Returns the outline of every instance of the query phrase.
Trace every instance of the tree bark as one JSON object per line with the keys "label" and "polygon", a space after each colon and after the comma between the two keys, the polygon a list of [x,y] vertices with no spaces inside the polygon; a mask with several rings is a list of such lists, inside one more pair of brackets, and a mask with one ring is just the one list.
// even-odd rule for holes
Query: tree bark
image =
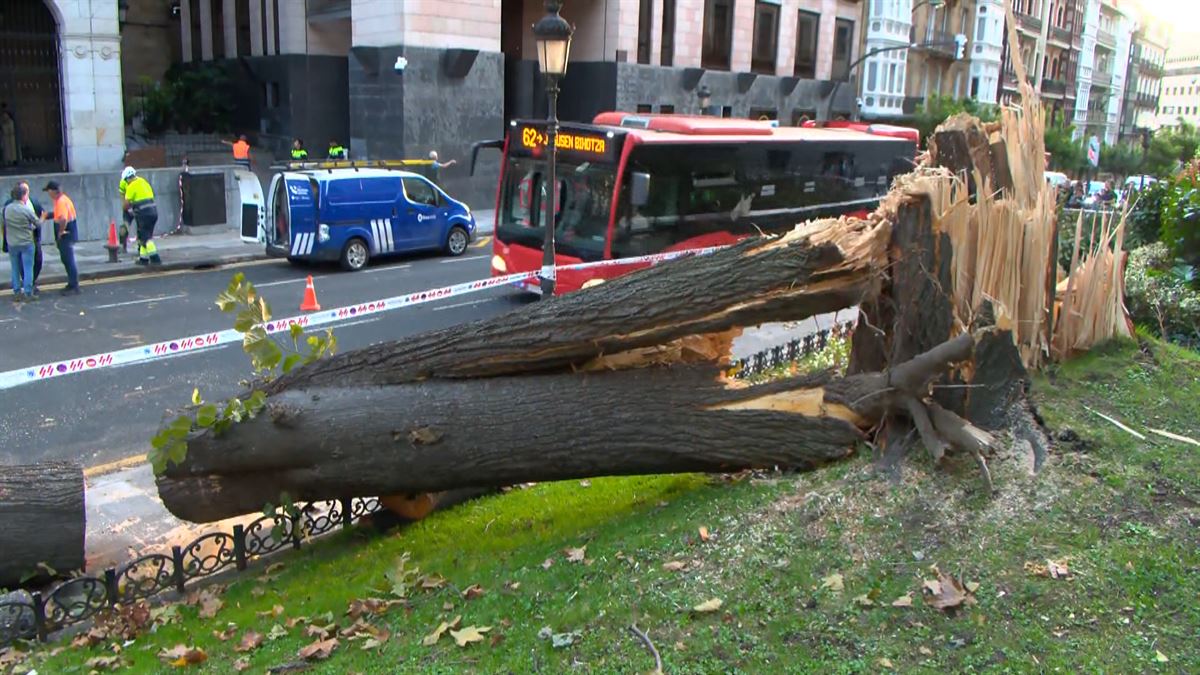
{"label": "tree bark", "polygon": [[66,462],[44,462],[39,464],[6,466],[0,470],[0,552],[0,587],[14,587],[29,580],[30,575],[44,579],[84,568],[85,544],[84,474],[80,465]]}

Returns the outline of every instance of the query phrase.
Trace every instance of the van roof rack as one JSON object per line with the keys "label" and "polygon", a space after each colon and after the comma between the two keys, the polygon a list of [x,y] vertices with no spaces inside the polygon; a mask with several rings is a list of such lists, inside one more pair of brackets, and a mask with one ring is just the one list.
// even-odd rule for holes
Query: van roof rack
{"label": "van roof rack", "polygon": [[429,159],[404,159],[394,160],[378,159],[376,160],[327,160],[293,161],[273,165],[269,168],[276,170],[307,170],[357,168],[378,168],[403,170],[430,167],[434,162]]}

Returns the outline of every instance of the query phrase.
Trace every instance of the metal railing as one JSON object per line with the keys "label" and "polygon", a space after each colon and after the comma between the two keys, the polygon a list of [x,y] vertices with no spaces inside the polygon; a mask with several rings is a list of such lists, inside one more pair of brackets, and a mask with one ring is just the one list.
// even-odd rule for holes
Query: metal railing
{"label": "metal railing", "polygon": [[1046,78],[1041,81],[1041,90],[1043,94],[1061,96],[1066,94],[1066,83],[1060,80]]}
{"label": "metal railing", "polygon": [[851,336],[855,325],[854,321],[836,323],[830,327],[758,352],[743,359],[735,360],[728,371],[728,375],[738,379],[748,379],[765,373],[773,369],[799,360],[805,357],[823,350],[828,346],[831,339]]}
{"label": "metal railing", "polygon": [[1115,37],[1111,32],[1100,29],[1097,29],[1097,44],[1105,47],[1109,49],[1115,49],[1116,42]]}
{"label": "metal railing", "polygon": [[1092,73],[1092,84],[1096,86],[1107,87],[1111,87],[1112,78],[1112,74],[1108,72],[1105,72],[1099,69],[1094,69]]}
{"label": "metal railing", "polygon": [[245,525],[234,525],[231,532],[209,532],[185,546],[173,546],[170,553],[152,553],[141,556],[121,566],[105,570],[101,576],[80,576],[61,583],[48,592],[27,594],[27,601],[12,593],[0,602],[0,648],[19,640],[46,640],[49,634],[65,627],[91,619],[106,610],[172,590],[183,593],[189,582],[211,576],[232,567],[239,571],[245,570],[252,560],[289,548],[299,549],[303,540],[324,535],[340,527],[347,528],[355,521],[382,508],[377,498],[355,500],[335,500],[304,504],[297,517],[281,514],[264,515]]}

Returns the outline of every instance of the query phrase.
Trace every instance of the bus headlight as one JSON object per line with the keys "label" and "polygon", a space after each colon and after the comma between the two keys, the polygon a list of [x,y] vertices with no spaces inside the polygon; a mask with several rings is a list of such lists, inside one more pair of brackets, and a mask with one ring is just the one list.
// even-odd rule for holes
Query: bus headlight
{"label": "bus headlight", "polygon": [[322,242],[327,242],[330,238],[330,233],[328,224],[320,224],[318,227],[318,241],[324,243]]}
{"label": "bus headlight", "polygon": [[590,279],[582,284],[582,289],[587,289],[602,284],[605,280],[601,278],[594,278]]}
{"label": "bus headlight", "polygon": [[491,265],[494,270],[501,273],[507,273],[507,266],[505,260],[499,255],[494,255],[491,262]]}

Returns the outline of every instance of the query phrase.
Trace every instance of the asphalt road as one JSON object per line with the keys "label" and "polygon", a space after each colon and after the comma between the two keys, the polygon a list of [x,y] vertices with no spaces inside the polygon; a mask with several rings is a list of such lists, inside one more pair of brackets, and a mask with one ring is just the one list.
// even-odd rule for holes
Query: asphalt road
{"label": "asphalt road", "polygon": [[[319,302],[325,309],[488,277],[491,246],[484,244],[459,258],[415,257],[374,265],[358,273],[345,273],[334,267],[296,267],[280,260],[203,272],[165,273],[84,285],[83,295],[63,298],[48,290],[42,303],[12,306],[7,297],[0,298],[0,371],[229,328],[233,317],[220,312],[213,302],[235,271],[242,271],[269,302],[275,317],[297,315],[307,274],[313,274]],[[238,382],[250,375],[249,360],[237,343],[155,360],[68,375],[0,391],[0,465],[56,459],[76,460],[89,468],[144,454],[165,410],[186,404],[197,387],[207,400],[221,400],[239,392]],[[531,297],[512,288],[498,288],[463,297],[457,297],[331,324],[343,351],[507,312],[529,301]]]}

